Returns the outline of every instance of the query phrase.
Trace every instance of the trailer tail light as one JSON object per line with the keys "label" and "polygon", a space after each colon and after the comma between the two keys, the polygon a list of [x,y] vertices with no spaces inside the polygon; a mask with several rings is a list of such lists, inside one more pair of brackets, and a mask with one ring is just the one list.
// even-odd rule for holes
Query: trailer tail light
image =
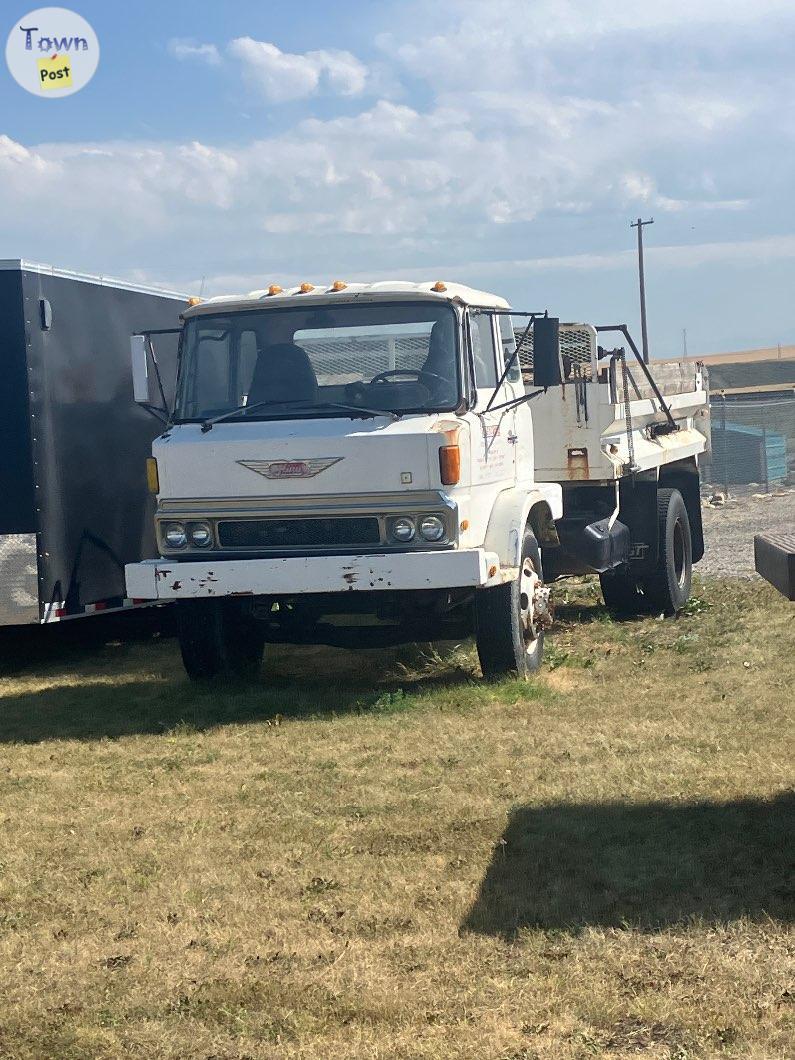
{"label": "trailer tail light", "polygon": [[155,495],[159,493],[159,478],[156,458],[151,457],[146,459],[146,469],[147,483],[149,491]]}
{"label": "trailer tail light", "polygon": [[439,458],[441,481],[443,485],[455,485],[460,481],[461,463],[460,449],[458,445],[446,445],[439,448]]}

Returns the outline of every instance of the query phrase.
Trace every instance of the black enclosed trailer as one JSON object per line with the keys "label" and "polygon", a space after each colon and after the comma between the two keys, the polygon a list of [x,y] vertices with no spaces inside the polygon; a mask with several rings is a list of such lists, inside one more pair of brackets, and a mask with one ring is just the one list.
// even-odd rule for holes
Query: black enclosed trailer
{"label": "black enclosed trailer", "polygon": [[[0,260],[0,625],[47,622],[130,605],[124,594],[124,564],[157,553],[153,533],[153,501],[147,489],[146,464],[153,439],[163,426],[133,400],[130,364],[130,335],[145,328],[176,328],[187,300],[185,295],[14,260]],[[164,381],[173,381],[176,374],[176,336],[162,336],[157,346]]]}

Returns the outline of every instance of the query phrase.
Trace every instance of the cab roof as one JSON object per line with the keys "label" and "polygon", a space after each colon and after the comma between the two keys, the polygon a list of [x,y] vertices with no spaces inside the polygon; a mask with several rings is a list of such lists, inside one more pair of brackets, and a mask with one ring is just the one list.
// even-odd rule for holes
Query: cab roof
{"label": "cab roof", "polygon": [[190,306],[184,313],[184,317],[220,311],[240,311],[269,307],[277,308],[297,304],[321,304],[348,303],[356,301],[371,301],[429,299],[482,307],[509,309],[509,303],[499,296],[460,284],[444,281],[409,282],[405,281],[380,281],[372,283],[350,283],[335,281],[329,286],[306,284],[283,289],[277,285],[252,291],[245,295],[228,295],[212,297]]}

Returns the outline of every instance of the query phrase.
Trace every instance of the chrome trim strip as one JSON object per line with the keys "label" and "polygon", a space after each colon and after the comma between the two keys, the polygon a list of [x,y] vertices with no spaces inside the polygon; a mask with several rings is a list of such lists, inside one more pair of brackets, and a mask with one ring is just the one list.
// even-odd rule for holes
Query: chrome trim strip
{"label": "chrome trim strip", "polygon": [[75,281],[90,283],[101,286],[137,292],[176,298],[187,302],[189,296],[183,293],[151,285],[137,283],[133,281],[124,281],[100,275],[88,274],[60,268],[51,265],[32,262],[22,259],[0,259],[0,271],[21,271],[70,279]]}
{"label": "chrome trim strip", "polygon": [[161,499],[155,516],[160,519],[173,519],[241,518],[289,515],[293,517],[343,514],[388,515],[442,508],[453,512],[457,505],[442,491],[419,491],[407,493],[370,493],[354,495],[335,494],[327,495],[274,496],[252,497]]}

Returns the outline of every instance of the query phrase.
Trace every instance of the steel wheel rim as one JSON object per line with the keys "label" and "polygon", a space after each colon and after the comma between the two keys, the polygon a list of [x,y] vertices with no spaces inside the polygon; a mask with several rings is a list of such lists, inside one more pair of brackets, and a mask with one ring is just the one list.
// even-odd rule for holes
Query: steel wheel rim
{"label": "steel wheel rim", "polygon": [[531,654],[537,646],[538,640],[534,602],[535,593],[540,580],[530,559],[526,557],[522,563],[519,582],[519,617],[526,654]]}
{"label": "steel wheel rim", "polygon": [[680,588],[684,586],[685,578],[685,546],[683,529],[680,520],[677,520],[674,526],[673,535],[673,553],[674,567],[677,583]]}

